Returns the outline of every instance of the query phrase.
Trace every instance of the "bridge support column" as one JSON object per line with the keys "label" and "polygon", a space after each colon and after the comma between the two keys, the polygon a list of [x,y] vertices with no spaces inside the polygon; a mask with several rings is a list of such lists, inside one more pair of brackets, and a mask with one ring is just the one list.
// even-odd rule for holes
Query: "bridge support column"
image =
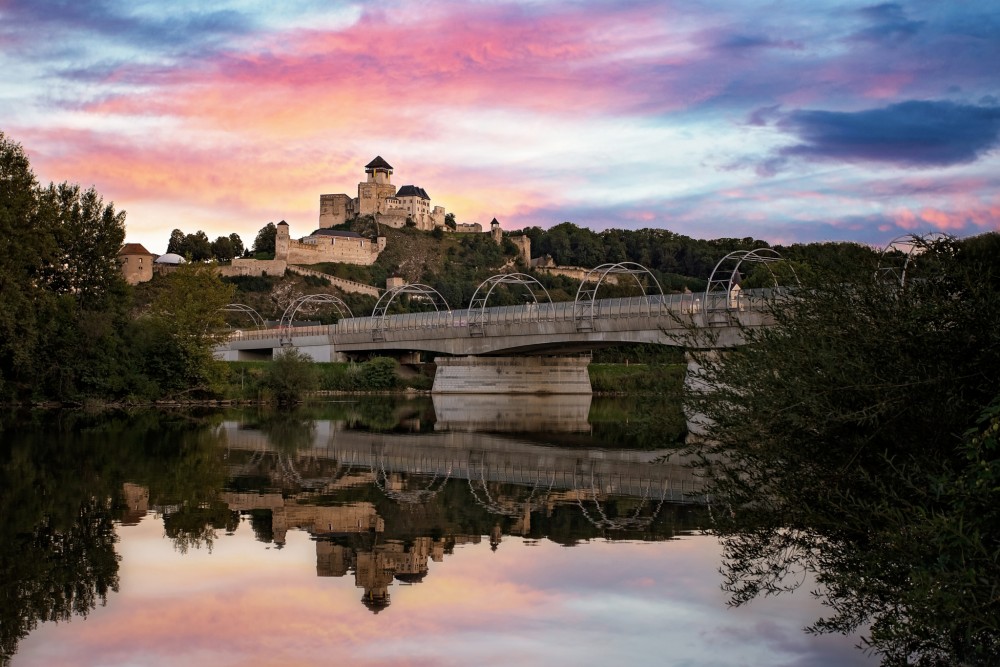
{"label": "bridge support column", "polygon": [[588,370],[589,358],[577,357],[471,357],[441,357],[434,359],[437,367],[432,393],[450,394],[592,394]]}
{"label": "bridge support column", "polygon": [[[719,350],[704,350],[695,354],[685,350],[685,359],[687,363],[687,369],[685,379],[685,390],[694,394],[708,393],[714,390],[714,386],[706,380],[702,362],[716,362],[723,352]],[[683,408],[687,424],[687,433],[686,440],[687,444],[699,444],[705,442],[707,438],[707,430],[712,424],[705,415],[696,412],[689,404],[685,404]]]}

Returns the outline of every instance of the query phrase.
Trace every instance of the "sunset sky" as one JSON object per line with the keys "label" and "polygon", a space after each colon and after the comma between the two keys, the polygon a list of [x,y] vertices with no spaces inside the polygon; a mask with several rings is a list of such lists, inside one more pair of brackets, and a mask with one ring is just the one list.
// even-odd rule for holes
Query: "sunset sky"
{"label": "sunset sky", "polygon": [[170,230],[204,231],[212,238],[237,232],[248,246],[267,221],[288,220],[296,237],[316,228],[320,193],[356,193],[366,164],[379,154],[394,167],[393,184],[421,186],[461,222],[487,223],[496,216],[506,230],[571,222],[594,229],[659,227],[697,238],[753,236],[777,243],[846,239],[880,245],[903,233],[941,231],[963,236],[1000,229],[1000,4],[994,0],[900,2],[705,2],[660,0],[341,2],[322,0],[201,2],[0,0],[0,131],[24,146],[40,181],[70,181],[94,187],[127,214],[128,240],[165,253]]}

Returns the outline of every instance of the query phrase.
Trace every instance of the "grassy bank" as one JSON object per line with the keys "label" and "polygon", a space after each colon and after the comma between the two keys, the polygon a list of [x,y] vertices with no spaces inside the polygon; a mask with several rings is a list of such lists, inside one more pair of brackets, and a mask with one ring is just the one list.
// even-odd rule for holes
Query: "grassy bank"
{"label": "grassy bank", "polygon": [[[429,391],[433,383],[433,376],[397,364],[386,359],[375,359],[364,363],[311,363],[309,371],[314,376],[306,383],[315,391],[325,392],[418,391]],[[594,394],[611,395],[653,395],[665,398],[679,398],[682,392],[685,370],[684,364],[632,364],[592,363],[588,369]],[[272,384],[269,379],[273,361],[248,362],[228,362],[229,380],[222,394],[227,398],[242,400],[269,400]]]}
{"label": "grassy bank", "polygon": [[598,394],[646,395],[654,394],[666,397],[680,397],[683,387],[686,369],[685,364],[592,364],[588,367],[593,391]]}

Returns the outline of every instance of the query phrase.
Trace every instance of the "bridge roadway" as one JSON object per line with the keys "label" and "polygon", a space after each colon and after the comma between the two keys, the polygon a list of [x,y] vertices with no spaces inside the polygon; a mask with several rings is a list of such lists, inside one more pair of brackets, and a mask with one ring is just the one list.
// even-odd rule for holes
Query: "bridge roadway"
{"label": "bridge roadway", "polygon": [[526,305],[348,318],[327,326],[294,327],[241,332],[215,350],[220,357],[230,360],[262,358],[283,347],[294,346],[321,362],[368,355],[425,352],[451,356],[471,356],[571,354],[622,343],[652,343],[695,348],[721,348],[740,344],[742,326],[765,326],[771,321],[764,306],[774,295],[773,290],[745,290],[735,297],[715,296],[707,303],[705,294],[679,294],[595,300],[591,302],[532,303]]}
{"label": "bridge roadway", "polygon": [[[702,479],[676,455],[668,451],[609,450],[589,448],[544,446],[513,437],[485,433],[443,432],[417,434],[375,433],[345,429],[342,422],[319,420],[313,422],[311,443],[296,450],[296,459],[320,458],[335,461],[347,471],[364,472],[367,481],[381,483],[387,493],[403,501],[409,498],[419,499],[423,492],[440,487],[447,479],[457,479],[480,485],[490,482],[508,483],[543,491],[581,491],[589,497],[612,495],[672,502],[705,502]],[[239,422],[225,422],[220,426],[229,448],[280,455],[288,450],[273,446],[265,432],[244,428]],[[394,472],[414,476],[414,488],[390,488],[386,481]],[[301,485],[327,486],[335,480],[298,480]],[[295,475],[295,460],[284,461],[289,475]]]}

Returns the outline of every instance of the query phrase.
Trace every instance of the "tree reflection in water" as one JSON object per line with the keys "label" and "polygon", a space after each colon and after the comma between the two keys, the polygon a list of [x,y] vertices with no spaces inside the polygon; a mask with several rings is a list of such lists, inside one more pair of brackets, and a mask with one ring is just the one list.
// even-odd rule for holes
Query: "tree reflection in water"
{"label": "tree reflection in water", "polygon": [[181,555],[196,549],[213,550],[223,532],[233,534],[246,522],[259,543],[284,546],[288,530],[306,531],[315,542],[317,575],[337,577],[352,574],[366,608],[377,612],[389,605],[392,584],[419,584],[429,573],[429,561],[442,562],[461,544],[477,544],[485,538],[502,551],[503,535],[572,545],[598,538],[658,541],[697,531],[706,521],[702,506],[680,503],[691,483],[690,470],[653,464],[661,454],[624,450],[611,457],[585,446],[555,447],[519,436],[476,433],[437,433],[423,404],[397,406],[381,398],[377,412],[341,405],[333,413],[241,414],[224,422],[221,416],[147,413],[89,418],[79,415],[44,417],[6,433],[0,459],[0,511],[4,517],[0,548],[3,652],[7,658],[39,622],[87,615],[119,588],[116,524],[134,524],[150,513],[163,524],[163,534]]}

